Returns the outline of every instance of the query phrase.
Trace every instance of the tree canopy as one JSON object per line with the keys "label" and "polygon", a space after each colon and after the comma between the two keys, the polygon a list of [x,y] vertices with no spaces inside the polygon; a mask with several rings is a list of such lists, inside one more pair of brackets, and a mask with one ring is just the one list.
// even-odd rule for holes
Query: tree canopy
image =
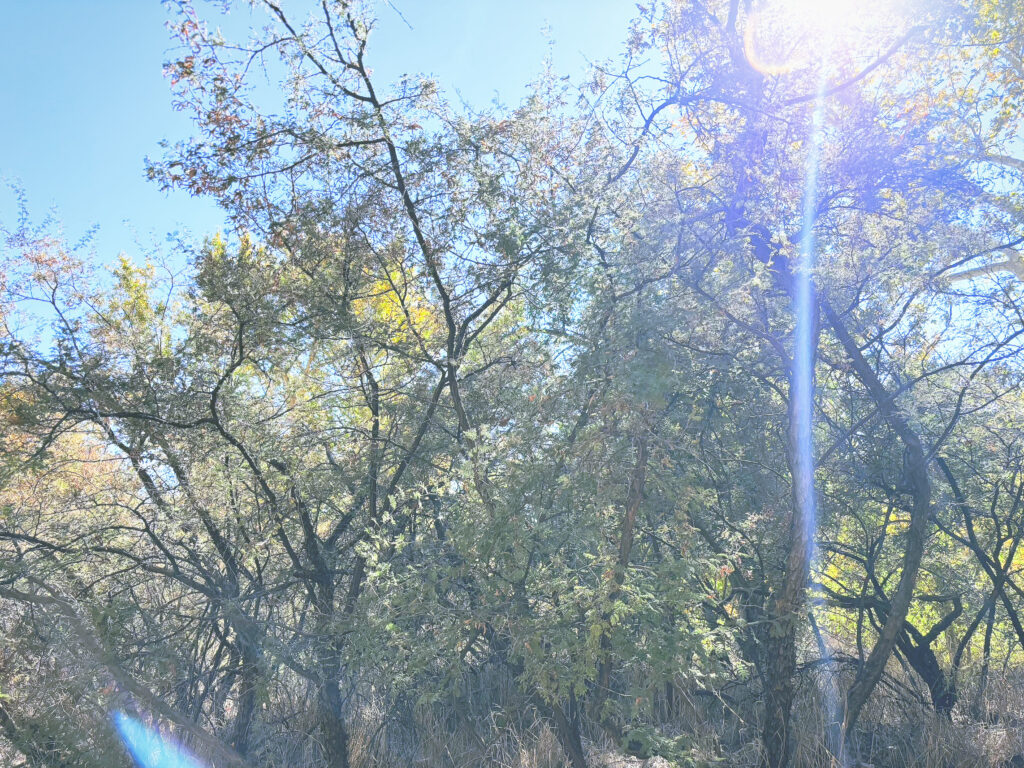
{"label": "tree canopy", "polygon": [[[183,744],[200,765],[238,768],[439,765],[600,766],[623,754],[681,765],[994,765],[1022,753],[1024,467],[1022,138],[1024,6],[1017,0],[882,0],[817,12],[794,0],[669,0],[639,6],[621,57],[575,85],[548,71],[518,106],[477,111],[454,105],[430,79],[380,83],[373,76],[372,16],[358,4],[255,1],[269,21],[248,40],[227,40],[216,29],[216,8],[174,0],[172,29],[179,46],[167,69],[176,104],[195,118],[195,136],[148,165],[153,183],[215,198],[232,224],[187,255],[187,268],[135,253],[105,269],[26,217],[4,227],[0,354],[0,760],[34,768],[131,765],[117,732],[144,766],[138,732]],[[262,75],[278,80],[269,104]]]}

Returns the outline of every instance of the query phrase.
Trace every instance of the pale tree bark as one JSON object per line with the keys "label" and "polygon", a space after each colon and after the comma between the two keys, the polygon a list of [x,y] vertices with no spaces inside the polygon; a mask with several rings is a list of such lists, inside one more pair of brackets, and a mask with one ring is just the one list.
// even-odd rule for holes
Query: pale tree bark
{"label": "pale tree bark", "polygon": [[[768,768],[784,768],[789,765],[792,749],[790,718],[794,693],[794,677],[796,666],[796,635],[805,604],[810,559],[813,549],[815,499],[813,452],[809,445],[803,444],[809,437],[812,426],[813,380],[814,354],[812,350],[809,381],[798,382],[791,366],[789,394],[786,454],[791,479],[792,512],[790,519],[787,550],[781,588],[775,596],[771,611],[773,619],[765,646],[765,660],[767,689],[765,693],[765,717],[763,727],[764,765]],[[816,321],[811,335],[812,349],[816,349],[819,331]],[[801,387],[809,388],[808,392],[801,392]]]}

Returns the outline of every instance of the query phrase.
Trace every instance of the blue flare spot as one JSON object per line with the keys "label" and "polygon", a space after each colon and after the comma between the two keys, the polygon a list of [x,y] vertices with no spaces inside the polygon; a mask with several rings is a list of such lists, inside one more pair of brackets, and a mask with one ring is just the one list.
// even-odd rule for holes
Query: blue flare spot
{"label": "blue flare spot", "polygon": [[126,748],[140,768],[205,768],[202,764],[185,752],[183,748],[176,744],[157,730],[126,714],[118,712],[113,715],[114,724]]}

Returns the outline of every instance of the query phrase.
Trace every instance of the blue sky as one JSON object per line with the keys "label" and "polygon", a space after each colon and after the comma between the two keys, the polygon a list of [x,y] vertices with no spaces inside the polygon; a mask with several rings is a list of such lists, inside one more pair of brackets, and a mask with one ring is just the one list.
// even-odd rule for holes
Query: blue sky
{"label": "blue sky", "polygon": [[[192,128],[188,117],[172,110],[169,89],[160,69],[172,45],[164,25],[167,15],[159,0],[0,0],[4,23],[0,28],[0,179],[22,186],[34,221],[54,210],[68,240],[76,241],[94,226],[99,227],[92,242],[98,262],[109,263],[122,251],[135,255],[165,241],[168,234],[181,231],[199,238],[222,227],[223,216],[210,201],[178,192],[166,194],[144,178],[144,157],[160,155],[158,140],[186,138]],[[435,76],[446,91],[474,106],[484,106],[497,96],[506,103],[516,102],[550,50],[556,71],[579,78],[588,62],[618,55],[636,5],[630,0],[394,0],[377,4],[378,21],[368,59],[381,80],[389,83],[405,73],[419,72]],[[5,185],[0,191],[0,222],[10,222],[16,214],[15,198]],[[248,12],[238,11],[222,21],[228,30],[248,27]],[[206,9],[211,18],[221,18],[212,6]]]}

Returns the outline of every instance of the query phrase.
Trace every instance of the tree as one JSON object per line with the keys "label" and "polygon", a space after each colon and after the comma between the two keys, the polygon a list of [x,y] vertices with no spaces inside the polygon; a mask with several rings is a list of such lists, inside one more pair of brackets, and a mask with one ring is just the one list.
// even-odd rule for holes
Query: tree
{"label": "tree", "polygon": [[[0,730],[20,756],[36,765],[87,765],[97,745],[114,739],[101,713],[115,707],[160,720],[216,765],[361,765],[401,750],[388,744],[412,734],[400,760],[427,760],[431,738],[463,739],[468,760],[485,761],[510,711],[537,713],[574,768],[589,765],[588,742],[680,761],[697,759],[675,719],[686,696],[709,696],[757,717],[764,766],[795,763],[793,706],[807,670],[841,668],[843,702],[830,717],[830,759],[853,757],[869,701],[903,664],[947,717],[976,680],[973,713],[980,718],[994,648],[1024,651],[1020,616],[1020,291],[1000,267],[1021,245],[1014,150],[1017,39],[1011,6],[936,4],[838,33],[807,27],[780,5],[670,2],[640,9],[620,71],[601,67],[578,93],[548,73],[519,108],[462,114],[429,81],[410,78],[387,90],[371,76],[370,19],[351,4],[322,2],[301,25],[283,4],[262,0],[271,26],[244,46],[220,38],[187,1],[172,4],[181,54],[167,66],[179,105],[195,115],[198,134],[149,167],[154,181],[216,198],[235,230],[208,238],[182,275],[153,260],[122,259],[103,280],[46,232],[8,230],[4,315],[0,609],[7,628],[25,630],[5,657]],[[282,77],[280,106],[253,92],[258,69]],[[34,663],[55,684],[33,691],[24,674]],[[819,50],[831,34],[830,55],[788,61],[786,50]]]}
{"label": "tree", "polygon": [[[989,104],[992,92],[964,92],[962,84],[977,72],[961,44],[975,9],[933,7],[916,26],[906,19],[872,29],[871,38],[834,43],[832,60],[773,67],[764,63],[796,43],[814,49],[813,32],[785,17],[726,3],[669,6],[636,46],[661,48],[669,65],[662,91],[647,97],[640,133],[702,169],[703,184],[690,187],[701,201],[690,208],[707,212],[698,225],[687,222],[680,229],[707,247],[709,268],[695,282],[700,295],[777,360],[770,378],[788,380],[788,390],[775,382],[774,389],[789,400],[787,454],[793,493],[783,559],[776,574],[766,576],[773,629],[763,641],[766,691],[765,741],[767,765],[785,765],[789,759],[788,714],[792,699],[796,633],[811,546],[807,523],[811,514],[809,469],[801,463],[795,436],[807,429],[794,405],[794,363],[800,356],[784,314],[785,302],[798,300],[802,269],[796,261],[796,249],[812,240],[818,247],[817,296],[810,299],[839,349],[827,359],[858,379],[890,437],[903,445],[905,492],[912,500],[900,580],[874,645],[846,697],[845,729],[849,737],[905,626],[923,556],[933,498],[929,461],[956,427],[963,396],[930,445],[922,439],[922,427],[902,412],[886,380],[894,377],[901,394],[931,374],[924,372],[905,387],[906,374],[890,369],[889,336],[913,332],[917,349],[924,343],[925,308],[932,299],[928,279],[976,257],[1018,242],[999,196],[982,192],[994,181],[974,161],[973,134],[964,130],[961,114],[976,114],[963,99]],[[939,369],[982,366],[1016,352],[1014,324],[1000,336],[977,335],[950,322]],[[979,132],[995,145],[1009,140],[1005,119],[985,120]],[[813,362],[818,320],[811,316],[809,335]],[[852,59],[858,45],[871,52],[864,66]],[[881,328],[862,342],[850,328]],[[983,214],[958,215],[960,210],[976,211],[981,193]],[[926,28],[933,37],[925,44],[916,38]],[[947,251],[950,242],[965,243],[956,254]],[[940,132],[950,137],[944,145],[932,139]],[[674,129],[658,122],[677,116]],[[711,270],[730,275],[724,281]]]}

